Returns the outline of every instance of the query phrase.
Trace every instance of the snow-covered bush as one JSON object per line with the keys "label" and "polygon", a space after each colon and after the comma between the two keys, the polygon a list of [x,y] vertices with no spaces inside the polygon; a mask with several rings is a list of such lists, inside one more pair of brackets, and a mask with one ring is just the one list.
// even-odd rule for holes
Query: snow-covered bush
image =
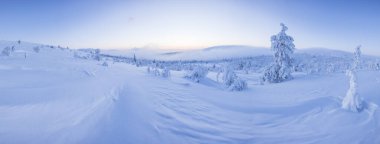
{"label": "snow-covered bush", "polygon": [[147,68],[147,73],[151,73],[151,67],[149,65]]}
{"label": "snow-covered bush", "polygon": [[291,74],[292,70],[292,55],[296,46],[293,43],[294,39],[290,36],[288,36],[285,32],[288,28],[283,24],[281,22],[282,29],[280,33],[271,37],[271,48],[274,52],[274,60],[275,62],[264,71],[264,76],[263,74],[262,80],[266,82],[275,83],[281,82],[292,78]]}
{"label": "snow-covered bush", "polygon": [[74,55],[74,58],[84,59],[88,59],[87,55],[85,55],[87,54],[81,51],[75,51],[73,57]]}
{"label": "snow-covered bush", "polygon": [[108,67],[108,64],[105,60],[102,64],[102,66]]}
{"label": "snow-covered bush", "polygon": [[37,53],[39,53],[40,49],[37,45],[36,47],[33,47],[33,51]]}
{"label": "snow-covered bush", "polygon": [[266,69],[262,78],[262,81],[265,82],[276,83],[281,82],[288,79],[291,79],[292,77],[293,76],[289,75],[290,69],[285,68],[280,66],[281,65],[273,64],[266,68]]}
{"label": "snow-covered bush", "polygon": [[208,69],[204,67],[200,66],[197,66],[192,69],[194,70],[187,71],[186,75],[185,73],[185,78],[187,78],[193,80],[193,81],[198,83],[200,80],[206,77],[208,73]]}
{"label": "snow-covered bush", "polygon": [[2,52],[2,55],[5,56],[10,56],[11,52],[11,48],[9,47],[5,47]]}
{"label": "snow-covered bush", "polygon": [[217,72],[216,79],[216,81],[219,82],[219,79],[221,72],[219,69]]}
{"label": "snow-covered bush", "polygon": [[170,77],[171,73],[170,75],[170,70],[169,69],[165,67],[162,71],[161,74],[162,77],[166,78]]}
{"label": "snow-covered bush", "polygon": [[363,101],[359,96],[358,92],[357,91],[357,78],[355,70],[351,70],[353,69],[349,70],[348,70],[347,74],[350,78],[350,85],[349,90],[348,90],[346,95],[342,102],[342,108],[345,109],[350,110],[354,112],[360,112],[363,108]]}
{"label": "snow-covered bush", "polygon": [[231,86],[234,81],[234,78],[235,80],[237,76],[236,75],[231,66],[227,66],[224,71],[222,77],[222,79],[225,85],[229,87],[230,86]]}
{"label": "snow-covered bush", "polygon": [[100,59],[100,50],[98,49],[88,49],[89,53],[90,52],[92,59],[99,61],[100,61],[101,57]]}
{"label": "snow-covered bush", "polygon": [[247,82],[244,80],[238,77],[236,77],[233,82],[229,87],[229,90],[234,91],[241,91],[247,88]]}
{"label": "snow-covered bush", "polygon": [[160,76],[160,72],[158,68],[156,67],[155,67],[152,72],[155,76]]}
{"label": "snow-covered bush", "polygon": [[238,77],[233,70],[231,66],[227,66],[224,71],[222,79],[223,79],[224,84],[229,90],[234,91],[241,91],[247,88],[247,82],[244,80]]}
{"label": "snow-covered bush", "polygon": [[160,70],[156,67],[152,67],[148,66],[147,69],[147,73],[152,74],[155,76],[160,76],[161,74]]}

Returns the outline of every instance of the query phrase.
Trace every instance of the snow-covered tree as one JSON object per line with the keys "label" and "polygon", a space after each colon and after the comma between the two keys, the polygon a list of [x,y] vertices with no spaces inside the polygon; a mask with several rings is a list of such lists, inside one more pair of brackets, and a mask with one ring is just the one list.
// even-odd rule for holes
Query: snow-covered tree
{"label": "snow-covered tree", "polygon": [[247,84],[246,81],[238,77],[231,66],[227,66],[224,71],[222,79],[223,79],[224,84],[229,90],[234,91],[241,91],[247,88]]}
{"label": "snow-covered tree", "polygon": [[241,91],[247,88],[247,82],[244,80],[238,77],[236,77],[233,82],[231,86],[230,85],[229,90],[234,91]]}
{"label": "snow-covered tree", "polygon": [[133,58],[133,62],[136,64],[137,61],[136,56],[134,53]]}
{"label": "snow-covered tree", "polygon": [[350,80],[350,85],[349,90],[348,90],[346,95],[342,102],[342,108],[345,109],[350,110],[354,112],[360,112],[363,108],[363,101],[359,96],[358,92],[357,91],[357,80],[356,71],[352,69],[350,70],[348,70],[347,75],[349,76]]}
{"label": "snow-covered tree", "polygon": [[10,56],[11,52],[11,48],[9,47],[5,47],[2,52],[2,55],[6,56]]}
{"label": "snow-covered tree", "polygon": [[107,67],[108,67],[108,64],[105,60],[102,64],[102,66]]}
{"label": "snow-covered tree", "polygon": [[158,68],[156,67],[154,68],[153,69],[152,73],[156,76],[160,76],[160,72]]}
{"label": "snow-covered tree", "polygon": [[354,56],[354,60],[353,69],[357,70],[361,68],[361,45],[360,45],[355,49]]}
{"label": "snow-covered tree", "polygon": [[151,67],[149,65],[147,68],[147,73],[151,73]]}
{"label": "snow-covered tree", "polygon": [[36,47],[33,47],[33,51],[37,53],[39,53],[40,49],[37,45]]}
{"label": "snow-covered tree", "polygon": [[169,70],[166,66],[162,71],[161,76],[165,78],[166,78],[170,77],[171,73],[170,72],[170,68]]}
{"label": "snow-covered tree", "polygon": [[292,73],[292,55],[296,46],[293,43],[294,39],[290,36],[288,36],[285,32],[288,28],[282,23],[281,22],[282,30],[277,35],[273,35],[271,38],[271,48],[274,52],[274,63],[267,68],[264,73],[262,80],[266,82],[275,83],[281,82],[292,78],[291,71]]}
{"label": "snow-covered tree", "polygon": [[93,59],[98,60],[96,61],[100,61],[100,50],[98,49],[96,49],[92,51],[92,55]]}
{"label": "snow-covered tree", "polygon": [[233,70],[231,66],[226,66],[226,67],[223,73],[222,78],[222,79],[224,83],[224,85],[229,86],[227,87],[231,86],[234,81],[234,80],[237,76]]}
{"label": "snow-covered tree", "polygon": [[216,78],[217,82],[219,82],[219,78],[221,73],[221,70],[217,70]]}
{"label": "snow-covered tree", "polygon": [[187,78],[193,80],[193,81],[198,83],[199,82],[206,77],[208,73],[208,69],[204,67],[201,66],[197,66],[195,67],[191,70],[189,71],[185,74],[185,78]]}
{"label": "snow-covered tree", "polygon": [[359,95],[357,91],[358,86],[357,83],[357,77],[356,72],[360,65],[361,54],[360,47],[359,45],[355,50],[354,55],[354,61],[351,68],[347,71],[347,75],[349,76],[350,80],[350,86],[345,97],[342,102],[342,108],[350,110],[354,112],[360,112],[363,108],[363,101],[361,97]]}

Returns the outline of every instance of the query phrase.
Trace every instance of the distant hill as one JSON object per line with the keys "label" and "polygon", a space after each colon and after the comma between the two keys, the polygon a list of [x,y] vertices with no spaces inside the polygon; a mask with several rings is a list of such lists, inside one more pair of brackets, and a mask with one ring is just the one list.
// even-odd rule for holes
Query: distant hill
{"label": "distant hill", "polygon": [[[120,55],[130,57],[135,53],[137,57],[147,59],[170,60],[215,60],[235,58],[240,58],[260,56],[271,56],[272,52],[269,48],[257,47],[238,45],[224,45],[222,46],[215,46],[202,49],[188,50],[172,50],[150,49],[142,48],[138,49],[120,50],[105,50],[104,53],[115,55]],[[310,55],[320,56],[337,57],[351,57],[353,53],[344,51],[325,48],[304,48],[300,49],[296,49],[295,55],[305,55],[303,54]],[[376,57],[374,56],[365,56],[368,57]]]}

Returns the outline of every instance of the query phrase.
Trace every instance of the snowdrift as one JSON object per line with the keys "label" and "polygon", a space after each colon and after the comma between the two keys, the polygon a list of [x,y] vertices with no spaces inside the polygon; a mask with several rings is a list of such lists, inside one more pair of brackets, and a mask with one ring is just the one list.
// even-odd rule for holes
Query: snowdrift
{"label": "snowdrift", "polygon": [[[22,42],[1,42],[0,47],[15,46],[15,51],[9,56],[0,56],[0,143],[219,143],[364,143],[373,144],[380,143],[380,129],[378,104],[380,104],[380,71],[358,70],[358,92],[368,103],[365,110],[359,113],[355,113],[341,109],[341,102],[346,93],[349,86],[349,80],[344,73],[334,73],[319,75],[310,75],[300,72],[294,73],[294,80],[278,84],[262,85],[258,84],[260,73],[251,72],[247,74],[242,71],[237,70],[237,75],[247,81],[248,89],[240,92],[231,92],[221,88],[221,83],[217,82],[214,72],[209,72],[205,80],[196,83],[184,77],[185,71],[172,71],[169,78],[157,77],[146,72],[146,67],[139,67],[121,62],[115,62],[106,58],[94,59],[90,57],[86,58],[75,57],[76,50]],[[222,49],[216,48],[193,51],[192,55],[196,53],[202,53],[205,58],[210,54],[223,53],[231,49],[227,47]],[[161,57],[176,58],[182,57],[186,52],[181,53],[169,53]],[[38,53],[32,50],[37,46],[41,47]],[[315,51],[303,51],[314,55]],[[102,65],[104,61],[108,62],[108,66]],[[267,53],[263,51],[256,54],[260,55]],[[344,57],[344,52],[338,56]],[[326,56],[323,51],[320,55]]]}

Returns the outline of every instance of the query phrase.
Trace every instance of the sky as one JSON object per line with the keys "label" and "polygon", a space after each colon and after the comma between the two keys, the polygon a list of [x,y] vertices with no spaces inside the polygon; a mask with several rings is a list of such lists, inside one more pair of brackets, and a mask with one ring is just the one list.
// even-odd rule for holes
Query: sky
{"label": "sky", "polygon": [[293,36],[296,48],[322,47],[348,51],[353,51],[357,45],[361,44],[363,53],[380,55],[380,48],[377,43],[380,39],[380,1],[372,0],[0,0],[0,40],[19,40],[38,43],[66,46],[73,48],[102,48],[106,49],[125,48],[139,48],[143,47],[169,49],[183,49],[202,48],[220,45],[246,45],[260,47],[270,47],[270,37],[281,30],[280,23],[284,23],[289,27],[287,34]]}

